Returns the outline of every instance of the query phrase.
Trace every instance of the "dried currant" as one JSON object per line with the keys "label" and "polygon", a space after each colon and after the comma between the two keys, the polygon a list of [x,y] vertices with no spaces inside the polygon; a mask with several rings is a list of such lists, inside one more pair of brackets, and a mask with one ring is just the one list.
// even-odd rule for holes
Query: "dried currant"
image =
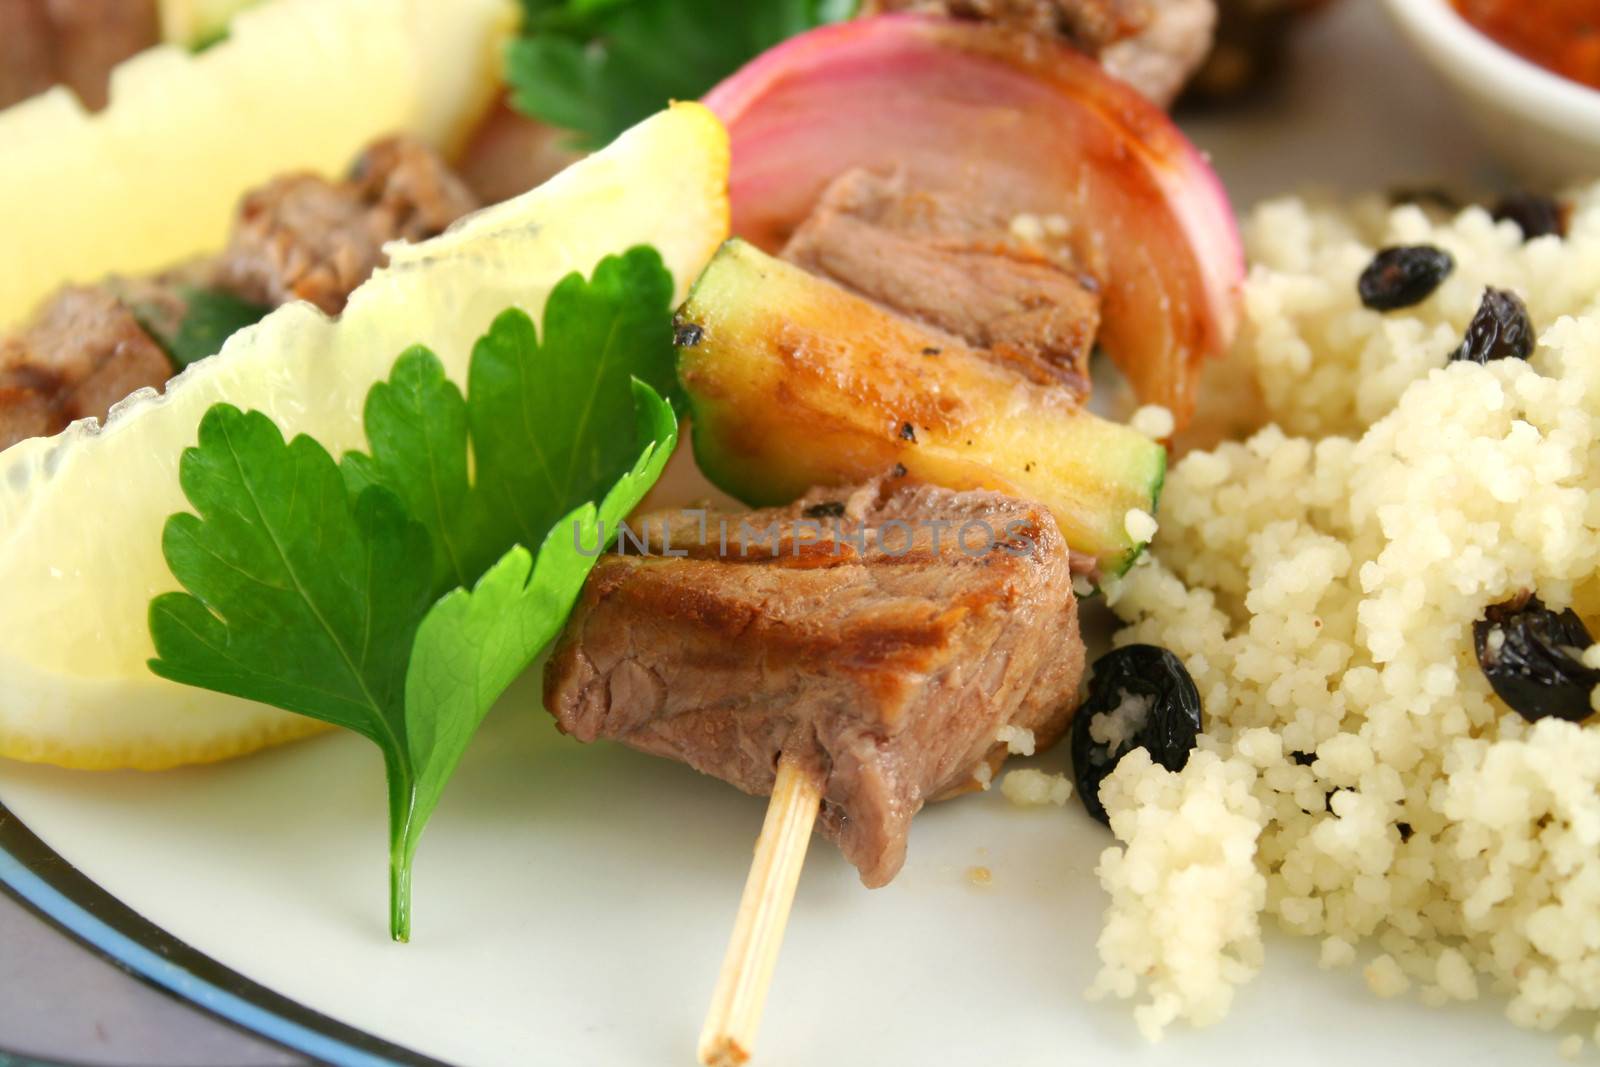
{"label": "dried currant", "polygon": [[1454,261],[1448,252],[1431,245],[1389,247],[1379,250],[1358,279],[1357,288],[1362,304],[1373,311],[1389,311],[1414,306],[1427,298],[1453,269]]}
{"label": "dried currant", "polygon": [[1183,769],[1203,727],[1200,697],[1183,662],[1170,651],[1156,646],[1135,644],[1112,650],[1094,663],[1088,697],[1075,716],[1071,730],[1071,753],[1076,790],[1090,816],[1107,825],[1110,820],[1099,798],[1100,785],[1126,753],[1139,746],[1148,750],[1153,761],[1174,772]]}
{"label": "dried currant", "polygon": [[1473,628],[1477,658],[1492,689],[1509,707],[1530,722],[1552,715],[1571,721],[1580,721],[1592,714],[1591,692],[1600,682],[1600,671],[1584,665],[1580,656],[1595,642],[1579,617],[1570,609],[1557,613],[1546,608],[1537,596],[1529,595],[1489,607]]}
{"label": "dried currant", "polygon": [[1520,193],[1507,195],[1496,201],[1491,210],[1492,217],[1497,221],[1510,220],[1516,223],[1522,232],[1524,241],[1541,236],[1552,235],[1563,238],[1566,234],[1569,206],[1547,195]]}
{"label": "dried currant", "polygon": [[1477,310],[1467,329],[1462,343],[1450,357],[1452,361],[1466,360],[1485,365],[1493,360],[1508,358],[1528,359],[1533,351],[1536,335],[1525,305],[1517,293],[1486,286]]}

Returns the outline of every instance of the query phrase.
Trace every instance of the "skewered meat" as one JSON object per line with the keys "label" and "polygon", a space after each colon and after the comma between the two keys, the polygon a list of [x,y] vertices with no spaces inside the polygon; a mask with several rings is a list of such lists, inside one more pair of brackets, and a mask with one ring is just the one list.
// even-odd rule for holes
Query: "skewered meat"
{"label": "skewered meat", "polygon": [[1147,0],[944,0],[944,7],[952,16],[996,22],[1031,33],[1062,36],[1081,50],[1096,56],[1109,45],[1133,35],[1148,25],[1152,17],[1152,4]]}
{"label": "skewered meat", "polygon": [[1132,85],[1148,98],[1163,106],[1169,106],[1204,61],[1210,51],[1217,20],[1216,0],[1152,0],[1152,17],[1140,32],[1110,46],[1098,54],[1103,66],[1111,73]]}
{"label": "skewered meat", "polygon": [[1085,661],[1064,543],[1047,508],[994,493],[905,486],[892,477],[851,490],[818,490],[787,508],[706,519],[705,537],[695,512],[656,517],[642,523],[655,555],[628,554],[628,541],[599,561],[545,671],[545,701],[563,730],[586,742],[603,737],[681,761],[756,795],[771,793],[778,756],[785,751],[808,762],[826,784],[818,829],[838,843],[867,886],[885,885],[903,865],[910,820],[926,801],[974,788],[1005,756],[996,731],[1008,725],[1032,731],[1041,745],[1061,735],[1075,703]]}
{"label": "skewered meat", "polygon": [[110,71],[123,60],[159,42],[159,24],[156,0],[5,0],[0,3],[0,107],[4,107],[64,82],[91,110],[106,106]]}
{"label": "skewered meat", "polygon": [[163,386],[174,368],[141,321],[166,337],[174,334],[188,311],[184,293],[190,287],[219,287],[251,302],[274,306],[294,298],[306,298],[331,314],[342,310],[350,293],[384,262],[381,245],[392,239],[419,240],[436,234],[478,204],[463,184],[428,147],[408,139],[392,138],[375,143],[358,160],[349,179],[335,183],[309,174],[280,178],[244,198],[228,252],[218,260],[196,262],[148,279],[111,278],[95,288],[66,287],[43,305],[30,326],[12,338],[0,338],[0,450],[30,436],[56,433],[76,418],[105,417],[110,407],[138,388]]}
{"label": "skewered meat", "polygon": [[1009,219],[988,217],[974,203],[945,194],[908,191],[903,175],[885,179],[863,170],[851,170],[834,181],[783,250],[783,257],[815,274],[822,275],[894,311],[947,332],[1041,384],[1060,384],[1087,394],[1089,358],[1099,323],[1099,285],[1093,276],[1080,270],[1065,249],[1044,240],[1022,242],[1008,231]]}
{"label": "skewered meat", "polygon": [[166,355],[141,327],[130,310],[105,287],[72,287],[63,290],[44,305],[31,327],[0,342],[0,450],[28,437],[57,433],[73,420],[90,416],[103,417],[111,406],[139,388],[162,386],[172,370]]}
{"label": "skewered meat", "polygon": [[430,148],[410,138],[394,137],[377,142],[358,159],[349,179],[334,183],[312,173],[283,176],[248,194],[240,205],[231,242],[218,265],[217,283],[250,301],[271,306],[303,298],[330,314],[341,312],[350,293],[385,261],[381,246],[391,240],[419,241],[440,234],[452,221],[480,206],[469,190]]}
{"label": "skewered meat", "polygon": [[510,199],[541,184],[586,154],[571,145],[572,133],[518,112],[506,98],[501,98],[493,107],[474,131],[459,157],[454,160],[455,170],[481,202],[488,204]]}
{"label": "skewered meat", "polygon": [[1162,107],[1169,105],[1205,58],[1210,48],[1217,17],[1216,0],[869,0],[866,13],[901,10],[929,11],[989,22],[1032,35],[1060,37],[1085,54],[1099,58],[1106,69],[1132,85]]}

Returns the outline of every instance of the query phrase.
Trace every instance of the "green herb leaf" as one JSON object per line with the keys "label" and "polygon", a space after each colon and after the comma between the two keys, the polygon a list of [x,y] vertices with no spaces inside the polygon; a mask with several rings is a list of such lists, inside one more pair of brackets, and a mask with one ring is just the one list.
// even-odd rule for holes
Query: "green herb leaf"
{"label": "green herb leaf", "polygon": [[438,357],[420,345],[400,354],[389,379],[370,390],[364,415],[371,454],[350,453],[341,468],[320,444],[303,435],[288,444],[268,417],[219,403],[202,420],[198,442],[180,461],[180,484],[196,513],[170,517],[162,548],[184,591],[154,599],[148,619],[157,654],[150,669],[172,680],[265,702],[355,730],[375,742],[383,753],[390,794],[391,930],[397,941],[409,938],[410,869],[421,833],[482,718],[501,693],[559,631],[603,543],[659,476],[678,439],[674,409],[649,383],[671,374],[670,276],[651,248],[603,260],[588,283],[574,273],[557,286],[546,304],[543,344],[525,312],[507,310],[473,349],[467,398],[446,377]]}
{"label": "green herb leaf", "polygon": [[579,147],[600,148],[621,132],[673,100],[696,99],[765,49],[813,27],[853,17],[860,0],[649,0],[524,0],[523,36],[508,45],[506,72],[516,106],[527,114],[574,132]]}
{"label": "green herb leaf", "polygon": [[[598,505],[586,503],[552,525],[536,557],[518,544],[487,571],[471,592],[458,588],[439,601],[421,622],[406,683],[407,735],[413,767],[418,768],[414,801],[416,812],[431,812],[479,723],[499,695],[558,634],[602,548],[659,477],[673,451],[677,436],[676,418],[670,406],[650,387],[636,380],[632,384],[647,444],[631,470],[608,491]],[[408,872],[423,823],[417,820],[401,829],[401,870]]]}
{"label": "green herb leaf", "polygon": [[[224,290],[189,286],[181,292],[188,307],[176,330],[169,333],[151,331],[176,366],[181,369],[217,353],[232,334],[259,321],[273,309],[243,300]],[[145,322],[146,328],[151,330],[151,322]]]}
{"label": "green herb leaf", "polygon": [[415,346],[398,357],[388,381],[375,384],[369,392],[363,418],[372,454],[353,452],[345,455],[342,466],[350,494],[359,495],[367,486],[382,486],[400,498],[407,514],[419,520],[428,531],[433,547],[432,587],[436,596],[451,588],[470,584],[497,556],[496,546],[487,543],[488,518],[480,495],[469,486],[467,404],[457,386],[446,378],[442,362],[424,346]]}
{"label": "green herb leaf", "polygon": [[432,598],[426,567],[430,552],[426,530],[406,516],[393,495],[378,487],[354,496],[347,493],[337,466],[322,445],[303,435],[286,444],[276,425],[264,415],[219,403],[207,412],[199,427],[199,447],[186,450],[180,462],[180,484],[197,513],[172,515],[163,532],[163,551],[171,569],[194,595],[168,593],[152,601],[150,622],[160,656],[151,669],[171,680],[254,699],[355,730],[383,745],[402,729],[404,682],[412,637]]}
{"label": "green herb leaf", "polygon": [[469,375],[469,418],[477,467],[477,481],[499,543],[538,544],[552,523],[577,503],[596,499],[638,452],[627,433],[617,429],[634,425],[631,379],[639,378],[664,397],[678,399],[671,315],[672,281],[654,249],[640,248],[602,263],[588,283],[573,275],[558,284],[544,310],[542,349],[526,315],[504,313],[475,347]]}

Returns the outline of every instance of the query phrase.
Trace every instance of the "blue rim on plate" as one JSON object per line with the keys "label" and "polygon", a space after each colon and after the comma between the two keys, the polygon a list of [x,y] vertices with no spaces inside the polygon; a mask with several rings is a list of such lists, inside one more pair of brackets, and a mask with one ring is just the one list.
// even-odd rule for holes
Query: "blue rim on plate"
{"label": "blue rim on plate", "polygon": [[112,896],[48,846],[0,803],[0,888],[34,912],[129,973],[236,1026],[323,1063],[349,1067],[447,1067],[442,1062],[405,1049],[323,1015],[242,976],[167,933]]}

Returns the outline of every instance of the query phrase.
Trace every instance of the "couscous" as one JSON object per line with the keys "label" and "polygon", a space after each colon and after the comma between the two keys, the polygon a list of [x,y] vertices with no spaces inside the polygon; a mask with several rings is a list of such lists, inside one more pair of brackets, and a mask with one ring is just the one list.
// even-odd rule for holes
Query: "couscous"
{"label": "couscous", "polygon": [[[1215,1023],[1262,963],[1264,924],[1320,940],[1324,966],[1360,966],[1373,993],[1439,1004],[1504,993],[1510,1020],[1535,1029],[1595,1020],[1600,984],[1600,732],[1553,715],[1529,722],[1496,697],[1474,645],[1474,628],[1492,607],[1536,595],[1554,612],[1600,615],[1600,185],[1572,195],[1568,234],[1525,238],[1518,226],[1473,206],[1452,217],[1373,199],[1343,208],[1284,199],[1261,206],[1246,229],[1251,262],[1243,335],[1221,377],[1254,386],[1261,407],[1232,416],[1261,427],[1249,437],[1190,452],[1172,465],[1153,553],[1106,592],[1123,625],[1115,643],[1160,645],[1183,659],[1204,702],[1205,729],[1182,771],[1166,770],[1138,748],[1122,759],[1099,793],[1117,839],[1097,868],[1111,901],[1099,946],[1103,967],[1090,995],[1137,999],[1139,1027],[1154,1040],[1170,1022]],[[1363,308],[1356,282],[1380,249],[1404,244],[1437,248],[1452,266],[1417,304],[1386,312]],[[1528,359],[1453,360],[1487,287],[1514,293],[1527,308],[1538,340]],[[1579,674],[1600,665],[1600,649],[1559,649]]]}

